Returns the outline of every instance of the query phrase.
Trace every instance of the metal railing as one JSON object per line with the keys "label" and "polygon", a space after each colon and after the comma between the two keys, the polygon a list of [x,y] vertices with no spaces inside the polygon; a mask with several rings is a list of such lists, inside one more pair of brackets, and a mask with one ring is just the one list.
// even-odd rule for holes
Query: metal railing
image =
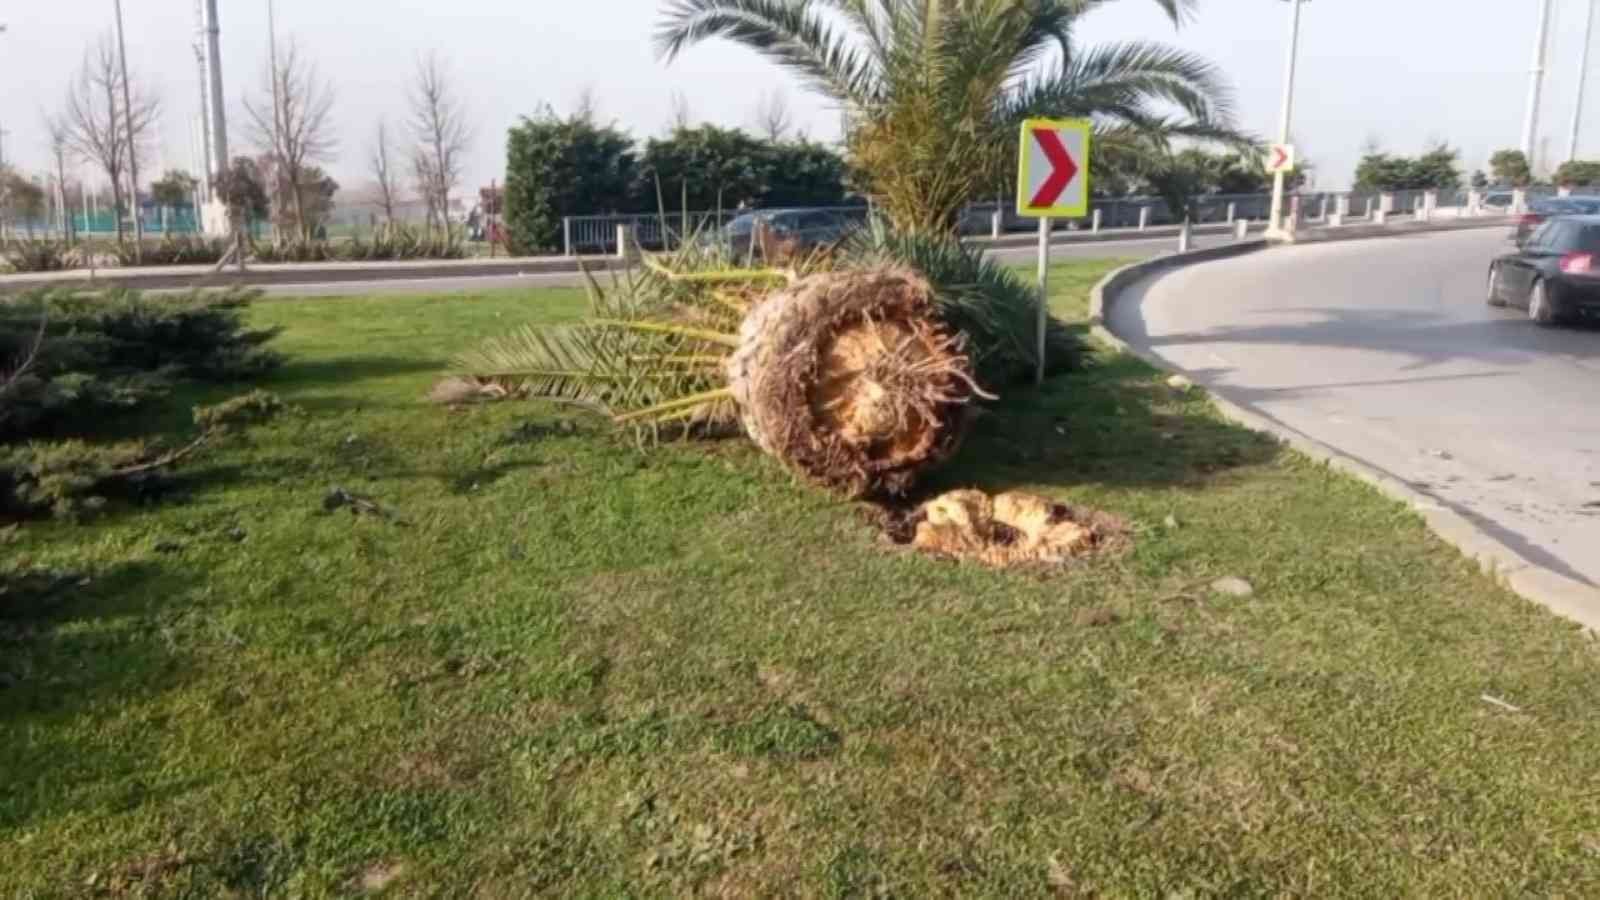
{"label": "metal railing", "polygon": [[[563,219],[563,249],[566,255],[617,252],[618,225],[627,225],[642,249],[659,250],[697,233],[722,227],[736,217],[753,210],[727,210],[667,214],[665,218],[655,213],[570,216]],[[1386,216],[1417,216],[1432,195],[1430,210],[1468,209],[1475,193],[1479,203],[1488,190],[1451,189],[1434,191],[1414,190],[1381,193],[1368,190],[1340,191],[1303,191],[1286,195],[1290,210],[1297,204],[1301,221],[1328,222],[1337,214],[1344,221],[1374,220],[1381,211]],[[1055,221],[1055,228],[1063,230],[1129,230],[1182,224],[1163,198],[1149,196],[1093,199],[1089,216]],[[1263,193],[1203,195],[1191,198],[1189,220],[1192,225],[1224,224],[1243,220],[1257,222],[1270,218],[1271,195]],[[1035,220],[1021,217],[1010,204],[988,201],[969,204],[962,213],[958,229],[965,235],[991,235],[996,231],[995,212],[999,213],[998,232],[1021,232],[1036,228]],[[822,209],[859,214],[862,207],[826,207]]]}

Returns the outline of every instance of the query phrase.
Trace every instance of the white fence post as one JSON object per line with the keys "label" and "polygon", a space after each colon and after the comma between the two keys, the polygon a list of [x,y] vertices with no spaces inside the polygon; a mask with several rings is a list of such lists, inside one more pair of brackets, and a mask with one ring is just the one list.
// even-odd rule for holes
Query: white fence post
{"label": "white fence post", "polygon": [[1236,241],[1241,241],[1245,240],[1248,234],[1249,224],[1248,220],[1243,219],[1239,219],[1234,221],[1234,237]]}
{"label": "white fence post", "polygon": [[564,256],[573,256],[572,231],[572,224],[571,217],[563,217]]}
{"label": "white fence post", "polygon": [[1002,231],[1002,226],[1003,214],[1000,210],[996,210],[991,217],[991,237],[995,239],[1000,238]]}
{"label": "white fence post", "polygon": [[1150,206],[1146,205],[1140,208],[1138,223],[1138,230],[1143,231],[1147,229],[1148,225],[1150,210]]}
{"label": "white fence post", "polygon": [[619,224],[616,226],[617,242],[616,257],[624,260],[631,259],[634,241],[633,232],[633,226],[629,224]]}
{"label": "white fence post", "polygon": [[1186,218],[1181,224],[1178,236],[1178,253],[1189,252],[1191,243],[1191,224]]}
{"label": "white fence post", "polygon": [[1101,230],[1102,220],[1102,210],[1096,207],[1092,212],[1092,231],[1097,233]]}
{"label": "white fence post", "polygon": [[1231,224],[1234,222],[1237,216],[1237,203],[1231,200],[1227,205],[1227,222]]}

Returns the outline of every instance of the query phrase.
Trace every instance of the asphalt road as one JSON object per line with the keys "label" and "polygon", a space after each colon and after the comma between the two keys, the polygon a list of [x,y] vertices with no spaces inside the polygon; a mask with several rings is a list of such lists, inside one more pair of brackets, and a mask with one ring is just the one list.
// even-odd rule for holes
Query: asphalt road
{"label": "asphalt road", "polygon": [[[536,287],[582,286],[582,275],[575,273],[432,278],[372,281],[348,281],[319,284],[294,284],[262,287],[269,296],[338,296],[379,293],[386,294],[470,292]],[[1176,250],[1176,238],[1168,236],[1150,240],[1127,240],[1057,244],[1052,247],[1052,260],[1111,258],[1141,259]],[[1009,264],[1032,264],[1036,258],[1036,248],[1024,247],[993,251],[994,257]],[[1207,235],[1195,236],[1192,246],[1198,248],[1232,241],[1231,235]]]}
{"label": "asphalt road", "polygon": [[1131,344],[1151,350],[1221,396],[1359,459],[1471,518],[1530,561],[1592,585],[1600,579],[1600,329],[1539,329],[1521,311],[1492,309],[1484,303],[1485,274],[1491,257],[1510,248],[1502,229],[1423,234],[1288,248],[1178,270],[1138,285],[1111,310],[1110,327]]}

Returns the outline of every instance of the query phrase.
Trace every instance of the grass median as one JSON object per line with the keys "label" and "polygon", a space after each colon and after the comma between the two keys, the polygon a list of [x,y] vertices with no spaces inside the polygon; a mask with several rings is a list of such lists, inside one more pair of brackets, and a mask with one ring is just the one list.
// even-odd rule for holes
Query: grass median
{"label": "grass median", "polygon": [[[578,290],[310,300],[259,303],[254,320],[283,326],[288,364],[265,385],[299,409],[189,469],[186,501],[114,513],[91,525],[31,523],[8,537],[10,559],[79,575],[68,590],[0,606],[0,886],[17,895],[146,894],[663,895],[1414,894],[1600,894],[1600,653],[1583,633],[1495,586],[1399,504],[1217,417],[1198,393],[1173,391],[1142,362],[1101,351],[1087,370],[1003,398],[933,487],[1028,488],[1125,517],[1135,538],[1129,551],[1051,574],[997,572],[909,556],[885,545],[864,511],[801,486],[742,441],[665,446],[649,453],[590,419],[557,408],[509,403],[447,412],[420,399],[453,351],[527,321],[564,321],[584,308]],[[1081,321],[1087,289],[1113,262],[1055,267],[1056,312]],[[378,515],[325,508],[333,488],[372,499]],[[1250,583],[1245,597],[1209,590],[1223,576]],[[171,407],[174,432],[185,422],[191,395]]]}

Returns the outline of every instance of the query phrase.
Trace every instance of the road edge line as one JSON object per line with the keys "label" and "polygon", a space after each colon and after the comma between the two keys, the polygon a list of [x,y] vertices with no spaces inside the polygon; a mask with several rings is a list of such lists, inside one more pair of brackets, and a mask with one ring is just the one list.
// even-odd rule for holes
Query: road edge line
{"label": "road edge line", "polygon": [[[1368,484],[1389,499],[1403,504],[1420,517],[1435,535],[1470,560],[1500,585],[1593,633],[1600,632],[1600,590],[1532,562],[1455,509],[1355,457],[1278,422],[1260,412],[1227,399],[1206,388],[1206,399],[1229,421],[1256,432],[1267,434],[1300,454]],[[1161,372],[1184,372],[1153,353],[1130,345],[1106,326],[1105,315],[1110,306],[1132,285],[1190,265],[1262,251],[1272,246],[1263,239],[1165,256],[1126,265],[1106,275],[1091,290],[1089,302],[1090,334],[1109,348],[1132,355]],[[1414,234],[1424,230],[1413,227],[1397,233]],[[1461,226],[1429,230],[1464,230]]]}

